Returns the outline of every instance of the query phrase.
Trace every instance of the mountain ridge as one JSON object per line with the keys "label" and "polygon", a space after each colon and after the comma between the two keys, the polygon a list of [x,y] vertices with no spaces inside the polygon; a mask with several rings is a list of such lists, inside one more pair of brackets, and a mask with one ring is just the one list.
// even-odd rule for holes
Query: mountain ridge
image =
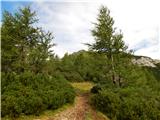
{"label": "mountain ridge", "polygon": [[158,67],[158,64],[160,64],[160,60],[158,59],[153,59],[149,57],[145,56],[134,56],[134,58],[132,60],[133,63],[138,65],[141,66],[154,67]]}

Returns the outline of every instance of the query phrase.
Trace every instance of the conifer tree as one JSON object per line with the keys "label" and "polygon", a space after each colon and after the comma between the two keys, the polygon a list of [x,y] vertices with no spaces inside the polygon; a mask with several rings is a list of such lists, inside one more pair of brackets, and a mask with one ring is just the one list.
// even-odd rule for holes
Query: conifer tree
{"label": "conifer tree", "polygon": [[110,16],[110,12],[107,7],[101,6],[98,16],[97,21],[97,23],[94,23],[95,26],[93,30],[91,31],[93,36],[95,40],[96,41],[92,44],[87,44],[89,47],[89,49],[95,51],[99,53],[105,53],[108,59],[109,63],[109,70],[110,70],[113,83],[117,84],[117,79],[121,79],[119,78],[121,77],[117,78],[117,76],[121,75],[117,72],[119,71],[117,66],[121,65],[119,64],[122,59],[121,60],[121,55],[124,55],[124,52],[127,52],[127,47],[122,39],[123,39],[123,35],[120,30],[120,32],[116,32],[116,28],[113,27],[114,23],[114,21],[112,17]]}
{"label": "conifer tree", "polygon": [[2,37],[1,43],[2,47],[2,71],[5,72],[9,72],[13,71],[19,73],[21,73],[25,71],[31,71],[36,73],[41,72],[43,67],[46,63],[46,61],[50,56],[53,52],[49,49],[55,45],[52,43],[53,37],[51,33],[49,32],[46,33],[43,29],[35,26],[35,23],[39,22],[38,21],[36,17],[36,13],[31,11],[31,7],[23,7],[25,8],[21,8],[14,14],[12,14],[6,11],[3,15],[2,27],[1,31]]}

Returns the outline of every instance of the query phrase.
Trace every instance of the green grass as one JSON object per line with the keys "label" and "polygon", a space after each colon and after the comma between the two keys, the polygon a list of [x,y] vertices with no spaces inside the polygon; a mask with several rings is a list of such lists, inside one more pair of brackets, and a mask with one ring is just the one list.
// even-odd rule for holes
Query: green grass
{"label": "green grass", "polygon": [[[105,115],[102,113],[92,108],[90,109],[89,111],[86,112],[86,117],[85,117],[85,120],[93,120],[95,118],[93,116],[94,113],[93,113],[93,110],[96,111],[96,115],[98,118],[100,118],[98,119],[99,120],[99,119],[103,119],[104,120],[105,119],[106,120],[111,120]],[[92,111],[91,109],[93,109]]]}
{"label": "green grass", "polygon": [[97,114],[103,118],[107,119],[105,120],[110,120],[108,117],[101,112],[99,111],[97,111]]}
{"label": "green grass", "polygon": [[77,94],[77,95],[85,93],[89,93],[91,88],[95,85],[91,82],[72,82],[74,83],[70,83],[74,88]]}
{"label": "green grass", "polygon": [[70,84],[75,88],[85,91],[89,91],[93,86],[94,84],[90,82],[74,82]]}

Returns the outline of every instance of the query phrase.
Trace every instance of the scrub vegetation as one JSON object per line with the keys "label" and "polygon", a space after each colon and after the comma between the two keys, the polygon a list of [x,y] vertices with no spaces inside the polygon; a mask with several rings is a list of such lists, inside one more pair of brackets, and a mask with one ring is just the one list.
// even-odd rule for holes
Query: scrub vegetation
{"label": "scrub vegetation", "polygon": [[[123,33],[115,28],[114,27],[114,19],[110,16],[110,12],[105,6],[101,6],[98,14],[96,23],[94,23],[95,27],[91,31],[95,39],[94,44],[86,43],[89,49],[88,51],[83,50],[70,54],[66,53],[63,58],[59,58],[50,48],[55,47],[53,33],[45,31],[41,28],[35,25],[38,21],[36,13],[31,11],[30,7],[25,7],[21,9],[14,14],[9,13],[7,11],[3,13],[3,18],[1,30],[1,115],[3,119],[8,118],[15,119],[23,115],[38,115],[47,110],[55,110],[69,103],[74,103],[77,107],[73,109],[71,107],[66,112],[62,112],[62,114],[74,113],[83,113],[77,117],[81,117],[89,119],[101,120],[105,120],[105,118],[98,115],[95,109],[105,114],[110,120],[160,120],[160,63],[155,63],[156,67],[150,67],[140,66],[133,64],[132,59],[138,57],[134,55],[132,51],[128,49],[123,40]],[[87,109],[88,113],[85,114],[85,110],[83,108]],[[85,107],[78,107],[81,105]],[[79,119],[74,116],[71,117]],[[71,118],[66,118],[71,120]]]}

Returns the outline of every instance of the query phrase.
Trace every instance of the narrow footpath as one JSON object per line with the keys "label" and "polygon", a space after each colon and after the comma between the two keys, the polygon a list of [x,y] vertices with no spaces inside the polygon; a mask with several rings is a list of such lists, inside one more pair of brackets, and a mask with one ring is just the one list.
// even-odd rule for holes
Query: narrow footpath
{"label": "narrow footpath", "polygon": [[92,84],[87,82],[87,83],[85,82],[83,83],[72,83],[72,86],[76,89],[77,95],[75,99],[75,101],[74,105],[65,110],[60,112],[61,113],[58,113],[53,117],[46,119],[49,120],[109,120],[106,116],[105,117],[102,113],[98,112],[92,108],[89,104],[90,92],[89,92],[92,86],[93,86]]}

